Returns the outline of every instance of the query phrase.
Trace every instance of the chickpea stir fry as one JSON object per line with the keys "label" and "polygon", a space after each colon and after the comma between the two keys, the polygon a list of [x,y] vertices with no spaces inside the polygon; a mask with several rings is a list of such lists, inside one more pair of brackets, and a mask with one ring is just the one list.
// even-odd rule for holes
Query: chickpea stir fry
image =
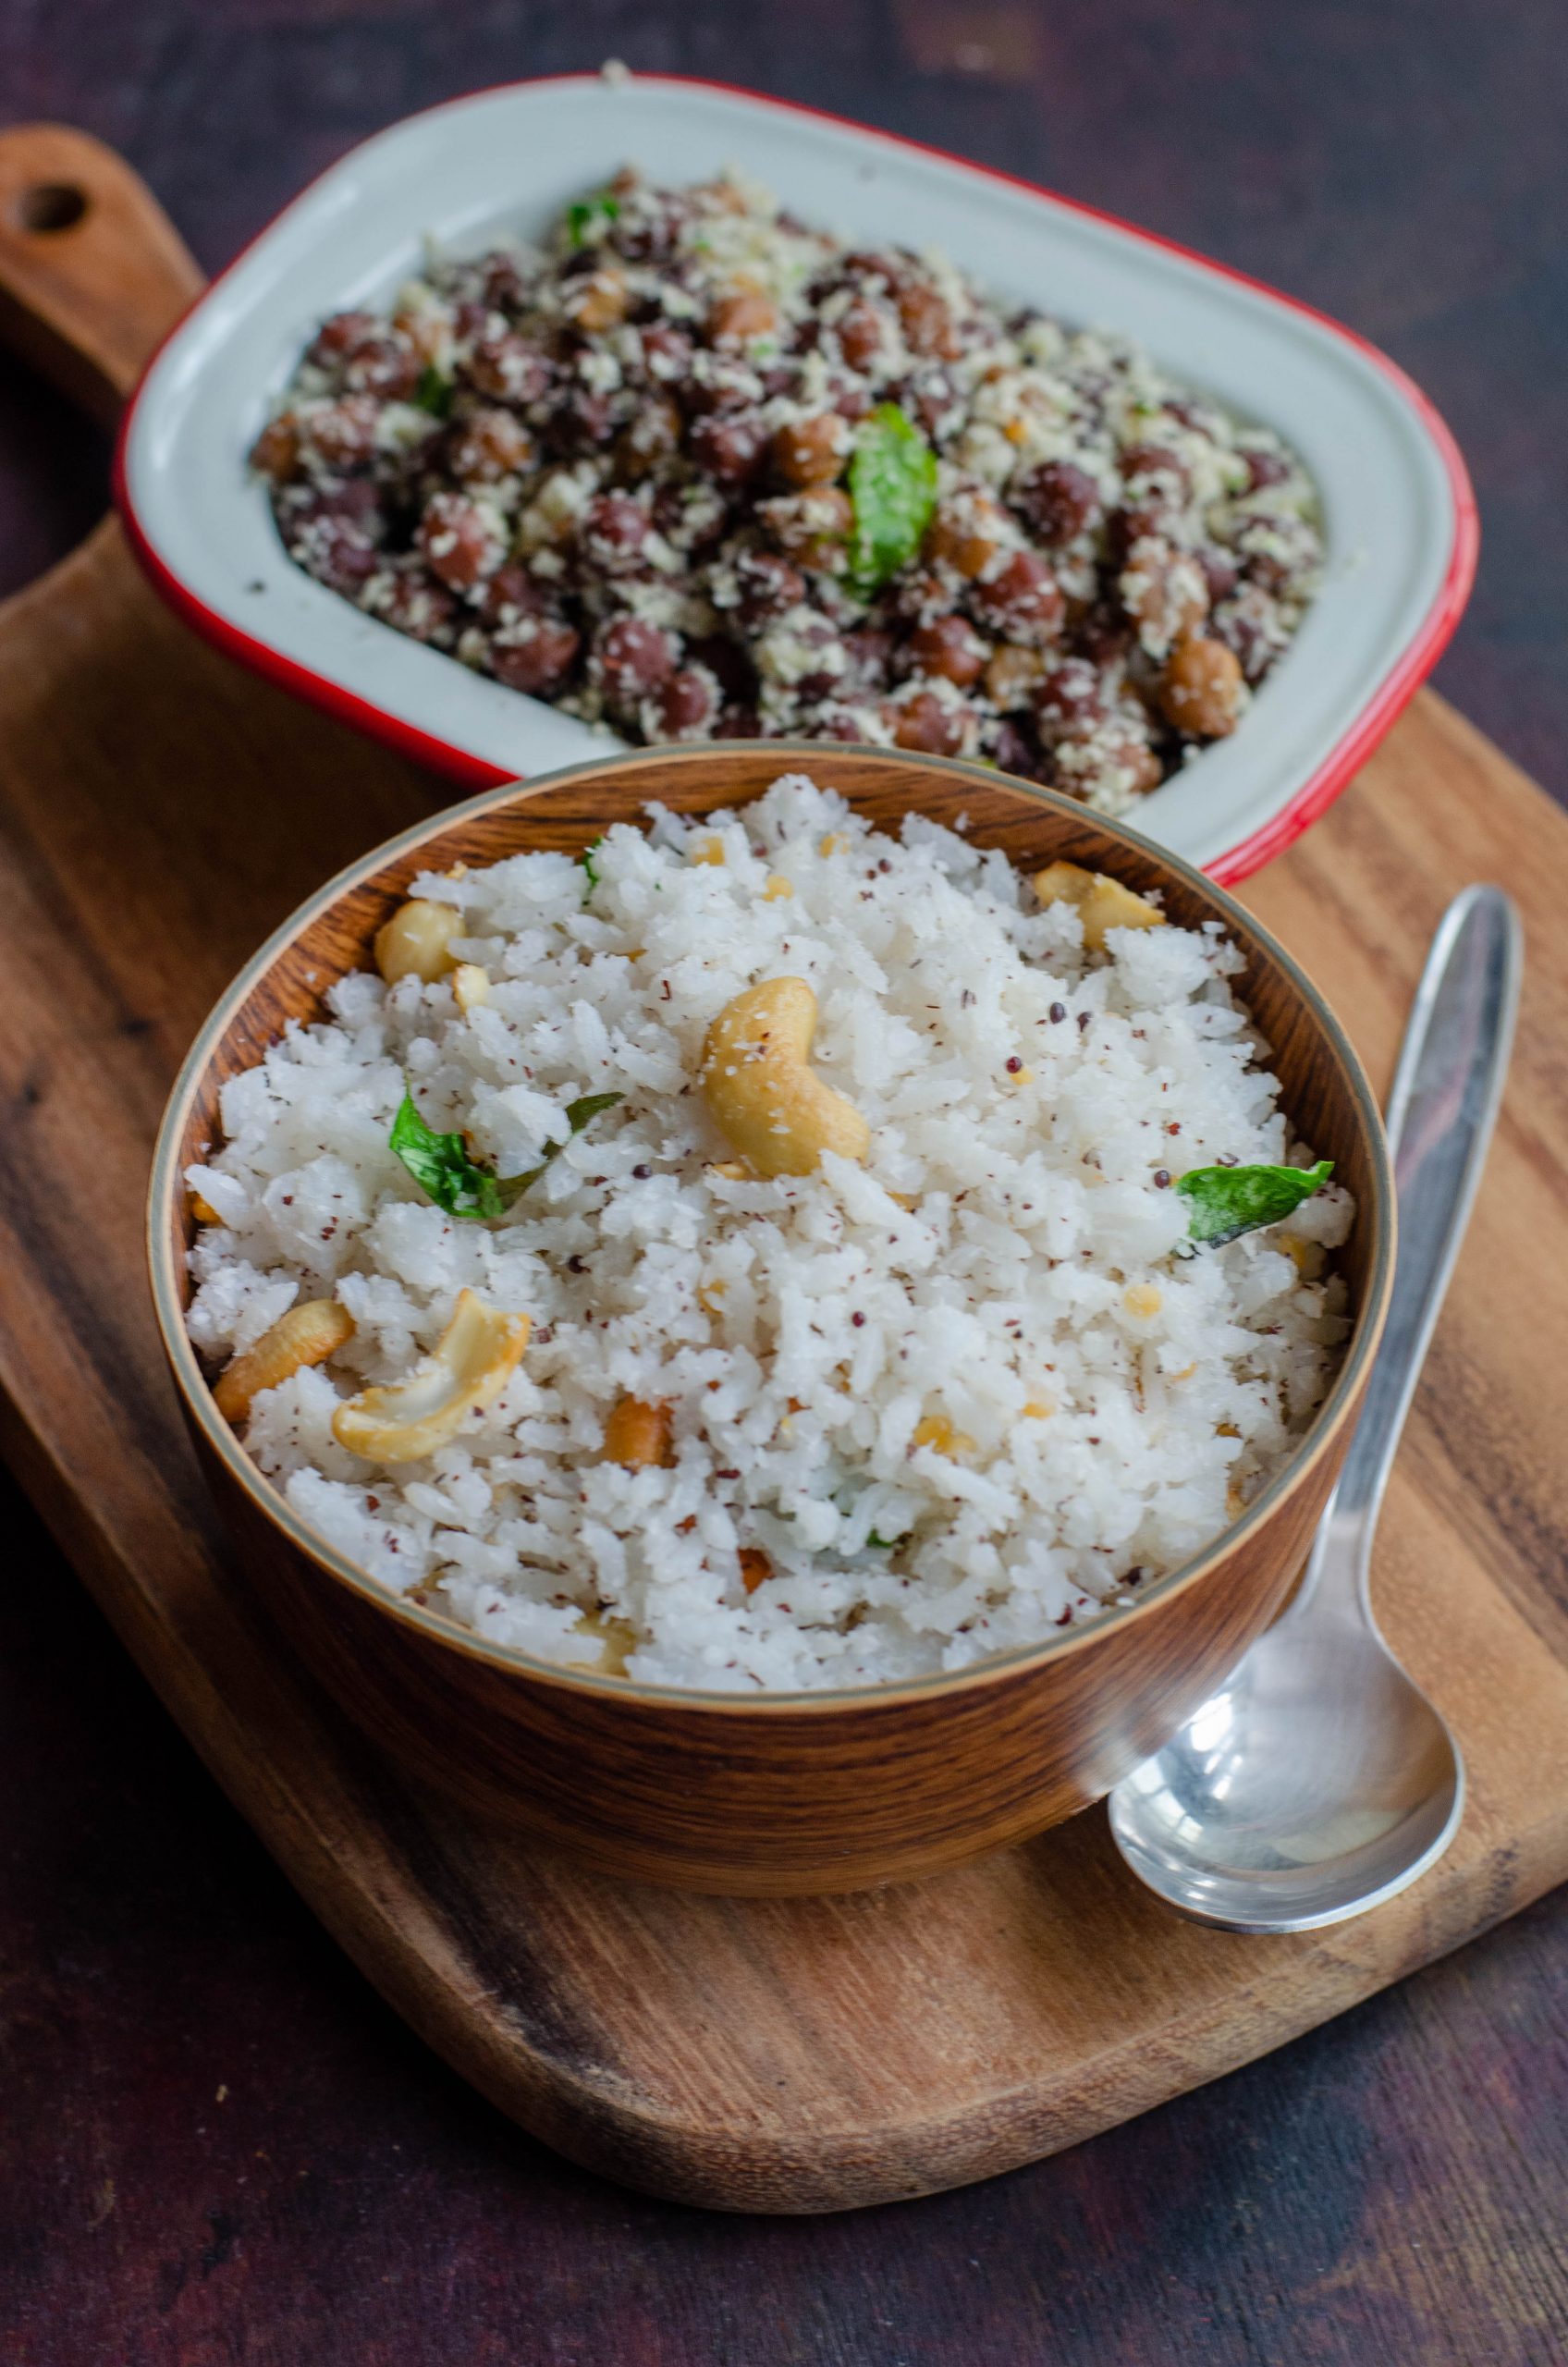
{"label": "chickpea stir fry", "polygon": [[800,735],[984,758],[1117,814],[1236,724],[1310,603],[1321,558],[1308,478],[1276,435],[1238,423],[1123,342],[989,299],[938,256],[852,248],[802,225],[739,178],[670,190],[626,173],[569,209],[545,246],[438,264],[403,289],[389,315],[347,312],[324,324],[253,451],[288,552],[312,575],[375,617],[508,685],[641,742]]}

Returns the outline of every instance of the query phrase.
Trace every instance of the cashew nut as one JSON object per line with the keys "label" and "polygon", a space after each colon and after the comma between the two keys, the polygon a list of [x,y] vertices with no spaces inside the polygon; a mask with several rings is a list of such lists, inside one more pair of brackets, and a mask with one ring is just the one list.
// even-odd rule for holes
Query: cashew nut
{"label": "cashew nut", "polygon": [[461,962],[451,973],[451,986],[454,998],[460,1011],[465,1014],[488,1000],[491,989],[491,981],[488,974],[481,965]]}
{"label": "cashew nut", "polygon": [[604,1428],[604,1460],[632,1468],[651,1466],[668,1467],[673,1464],[672,1410],[668,1404],[649,1403],[623,1395],[612,1410]]}
{"label": "cashew nut", "polygon": [[759,1175],[769,1177],[813,1172],[826,1150],[863,1162],[870,1144],[870,1125],[853,1104],[817,1077],[807,1062],[816,1019],[816,998],[805,980],[788,976],[757,984],[734,998],[709,1025],[700,1077],[708,1109],[722,1132]]}
{"label": "cashew nut", "polygon": [[420,1361],[400,1382],[367,1389],[337,1408],[331,1428],[341,1446],[370,1460],[390,1465],[424,1458],[453,1438],[470,1416],[495,1404],[516,1367],[531,1331],[530,1317],[486,1307],[471,1289],[460,1291],[450,1322],[434,1352]]}
{"label": "cashew nut", "polygon": [[236,1429],[247,1419],[255,1395],[280,1385],[302,1367],[319,1365],[338,1350],[354,1332],[354,1322],[345,1308],[334,1301],[308,1301],[292,1306],[251,1349],[236,1358],[214,1384],[213,1395],[219,1412]]}
{"label": "cashew nut", "polygon": [[1034,877],[1033,887],[1042,906],[1063,901],[1075,905],[1081,914],[1084,947],[1091,951],[1103,951],[1107,931],[1114,927],[1148,928],[1164,925],[1165,916],[1156,906],[1113,878],[1066,862],[1056,862]]}
{"label": "cashew nut", "polygon": [[453,968],[452,939],[463,933],[463,916],[455,906],[416,897],[400,906],[375,935],[374,949],[377,969],[389,985],[410,974],[429,984]]}

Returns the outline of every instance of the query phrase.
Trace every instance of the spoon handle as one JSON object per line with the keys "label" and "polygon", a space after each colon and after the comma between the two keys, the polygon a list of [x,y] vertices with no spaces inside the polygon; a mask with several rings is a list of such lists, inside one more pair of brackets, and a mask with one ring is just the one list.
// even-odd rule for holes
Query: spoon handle
{"label": "spoon handle", "polygon": [[1386,1329],[1370,1375],[1364,1407],[1290,1617],[1305,1608],[1310,1597],[1338,1596],[1342,1608],[1370,1618],[1367,1581],[1372,1537],[1392,1462],[1476,1195],[1500,1105],[1517,1012],[1523,954],[1522,930],[1514,905],[1497,887],[1476,883],[1449,906],[1434,938],[1402,1047],[1386,1120],[1396,1180],[1398,1242],[1395,1276]]}

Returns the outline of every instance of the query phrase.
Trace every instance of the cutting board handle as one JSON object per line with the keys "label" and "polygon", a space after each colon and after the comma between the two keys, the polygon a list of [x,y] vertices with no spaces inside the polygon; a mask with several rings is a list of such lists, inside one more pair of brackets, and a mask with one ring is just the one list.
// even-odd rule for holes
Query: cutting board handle
{"label": "cutting board handle", "polygon": [[41,370],[92,415],[112,425],[153,350],[204,284],[200,268],[145,184],[122,158],[93,137],[66,126],[32,123],[0,130],[0,339]]}

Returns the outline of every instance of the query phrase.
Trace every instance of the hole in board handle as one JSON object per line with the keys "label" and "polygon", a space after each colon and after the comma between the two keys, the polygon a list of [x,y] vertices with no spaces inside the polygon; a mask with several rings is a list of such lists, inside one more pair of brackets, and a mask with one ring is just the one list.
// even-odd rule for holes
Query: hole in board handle
{"label": "hole in board handle", "polygon": [[39,183],[22,191],[17,202],[17,217],[23,229],[35,234],[54,234],[77,225],[89,211],[89,198],[80,187],[66,183]]}

